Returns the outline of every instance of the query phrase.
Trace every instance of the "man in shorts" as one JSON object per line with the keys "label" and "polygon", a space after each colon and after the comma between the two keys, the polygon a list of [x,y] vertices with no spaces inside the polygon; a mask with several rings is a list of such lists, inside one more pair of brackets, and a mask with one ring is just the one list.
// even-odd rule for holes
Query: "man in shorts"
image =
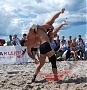
{"label": "man in shorts", "polygon": [[[31,29],[33,28],[31,27],[27,36],[26,47],[27,45],[27,52],[29,56],[33,59],[36,64],[39,64],[36,69],[34,76],[33,74],[32,82],[34,82],[36,78],[36,77],[40,71],[40,70],[44,64],[45,63],[46,55],[48,57],[50,62],[51,62],[52,66],[52,70],[54,75],[54,80],[58,80],[57,75],[57,69],[56,62],[55,51],[51,48],[49,38],[47,34],[48,29],[53,30],[53,34],[55,34],[60,30],[62,26],[66,24],[66,22],[62,22],[58,27],[54,29],[55,28],[51,25],[54,23],[55,19],[59,17],[60,14],[64,13],[65,9],[63,9],[61,10],[53,16],[51,20],[50,20],[44,24],[42,25],[37,25],[35,29]],[[39,61],[31,55],[30,51],[33,46],[34,46],[37,41],[41,42],[40,43],[40,57]]]}

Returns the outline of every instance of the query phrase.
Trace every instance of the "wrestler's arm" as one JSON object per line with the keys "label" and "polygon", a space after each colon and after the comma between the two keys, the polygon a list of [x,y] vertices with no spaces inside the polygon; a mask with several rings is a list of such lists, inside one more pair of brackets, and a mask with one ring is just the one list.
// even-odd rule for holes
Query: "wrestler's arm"
{"label": "wrestler's arm", "polygon": [[64,7],[63,9],[58,12],[54,15],[53,16],[50,20],[45,23],[46,24],[52,25],[59,16],[60,14],[64,13],[65,9]]}
{"label": "wrestler's arm", "polygon": [[63,21],[56,29],[55,27],[52,33],[55,34],[53,35],[57,34],[58,31],[65,25],[67,25],[66,21]]}
{"label": "wrestler's arm", "polygon": [[26,52],[27,51],[29,57],[36,63],[34,64],[38,64],[39,62],[31,53],[31,49],[28,45],[26,48]]}
{"label": "wrestler's arm", "polygon": [[31,54],[31,48],[32,48],[29,42],[30,34],[29,36],[29,32],[27,35],[27,39],[25,44],[27,53],[30,58],[37,64],[38,64],[38,60]]}

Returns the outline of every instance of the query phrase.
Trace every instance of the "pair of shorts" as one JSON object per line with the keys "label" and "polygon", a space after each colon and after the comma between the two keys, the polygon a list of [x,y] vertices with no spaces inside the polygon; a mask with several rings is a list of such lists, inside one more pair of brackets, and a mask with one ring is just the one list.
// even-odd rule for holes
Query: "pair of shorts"
{"label": "pair of shorts", "polygon": [[50,42],[46,42],[40,45],[40,52],[41,54],[45,54],[51,51],[52,49],[49,43]]}
{"label": "pair of shorts", "polygon": [[38,48],[31,48],[31,52],[34,51],[38,51]]}

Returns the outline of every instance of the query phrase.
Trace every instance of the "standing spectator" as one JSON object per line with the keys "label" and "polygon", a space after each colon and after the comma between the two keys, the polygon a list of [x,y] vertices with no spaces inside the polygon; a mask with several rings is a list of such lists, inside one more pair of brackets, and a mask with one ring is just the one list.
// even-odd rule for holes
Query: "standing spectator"
{"label": "standing spectator", "polygon": [[57,35],[57,49],[61,48],[60,47],[60,42],[59,35]]}
{"label": "standing spectator", "polygon": [[25,46],[25,43],[27,34],[23,34],[23,37],[20,41],[21,46]]}
{"label": "standing spectator", "polygon": [[3,43],[1,38],[0,40],[0,46],[3,46],[2,42]]}
{"label": "standing spectator", "polygon": [[5,42],[5,40],[4,39],[0,39],[0,46],[4,46]]}
{"label": "standing spectator", "polygon": [[13,40],[12,42],[14,46],[19,45],[20,45],[20,39],[16,36],[18,35],[14,35]]}
{"label": "standing spectator", "polygon": [[2,39],[3,45],[3,47],[6,42],[5,39]]}
{"label": "standing spectator", "polygon": [[7,41],[7,46],[12,46],[13,45],[12,42],[12,35],[9,35],[9,41]]}

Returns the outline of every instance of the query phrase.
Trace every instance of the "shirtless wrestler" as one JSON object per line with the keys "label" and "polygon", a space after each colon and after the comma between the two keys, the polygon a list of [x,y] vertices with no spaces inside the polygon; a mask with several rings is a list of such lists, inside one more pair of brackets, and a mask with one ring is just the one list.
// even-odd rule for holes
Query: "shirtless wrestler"
{"label": "shirtless wrestler", "polygon": [[[55,51],[51,48],[49,38],[47,34],[48,29],[51,28],[49,29],[53,30],[53,34],[55,34],[60,30],[62,26],[66,24],[66,22],[62,22],[56,29],[51,25],[54,23],[55,19],[59,17],[60,14],[64,13],[65,9],[62,9],[62,10],[55,14],[52,18],[52,19],[45,23],[46,24],[41,25],[37,25],[35,29],[30,28],[29,32],[27,36],[26,47],[27,45],[27,52],[29,56],[33,59],[36,64],[38,64],[39,62],[39,64],[36,69],[34,76],[33,74],[32,82],[34,82],[36,78],[36,77],[43,65],[44,65],[46,56],[48,57],[50,62],[51,62],[52,66],[52,70],[54,75],[54,80],[58,80],[57,77],[57,69],[56,62]],[[37,41],[41,42],[40,43],[40,57],[39,61],[31,55],[30,51],[32,47],[36,44]]]}

